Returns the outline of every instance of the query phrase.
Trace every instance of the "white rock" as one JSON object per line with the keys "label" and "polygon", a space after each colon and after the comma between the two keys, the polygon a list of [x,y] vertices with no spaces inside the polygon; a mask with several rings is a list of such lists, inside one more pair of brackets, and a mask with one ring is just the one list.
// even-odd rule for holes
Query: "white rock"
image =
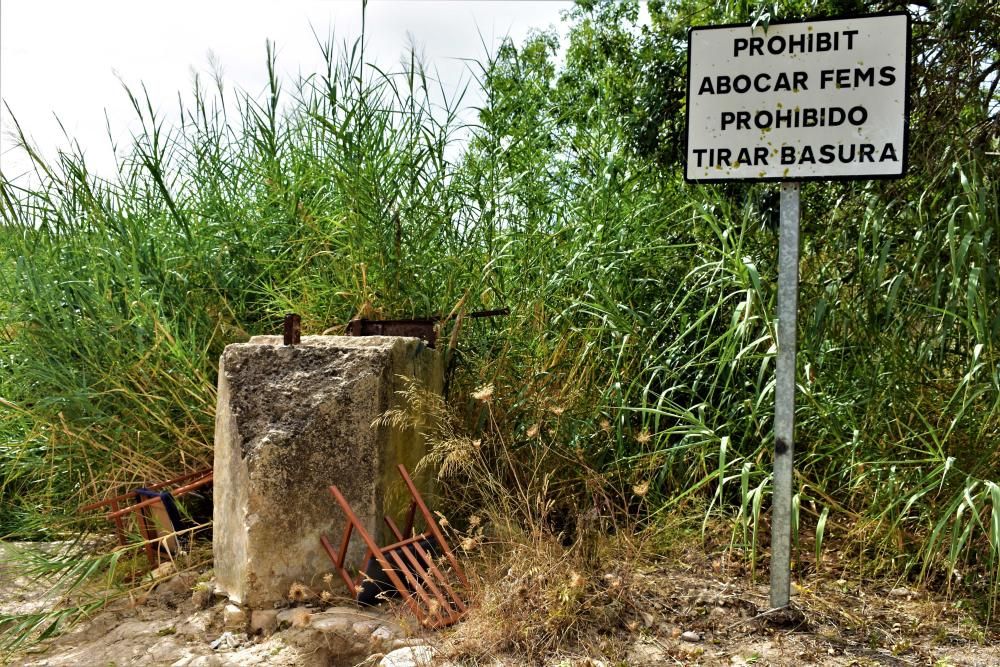
{"label": "white rock", "polygon": [[290,625],[293,627],[307,627],[310,623],[312,615],[307,608],[298,607],[293,608],[288,608],[280,610],[277,614],[277,620],[279,627],[284,627]]}
{"label": "white rock", "polygon": [[697,642],[701,641],[701,636],[696,632],[688,630],[682,633],[680,637],[683,641],[692,642]]}
{"label": "white rock", "polygon": [[243,644],[243,640],[244,638],[231,632],[226,631],[217,639],[210,643],[210,647],[214,650],[225,650],[237,648]]}
{"label": "white rock", "polygon": [[375,620],[356,621],[352,626],[353,633],[359,636],[370,637],[372,633],[380,627],[380,623]]}
{"label": "white rock", "polygon": [[353,632],[354,619],[337,615],[313,614],[309,625],[316,630],[324,633],[347,634]]}
{"label": "white rock", "polygon": [[278,614],[277,610],[271,609],[255,610],[251,612],[251,625],[250,623],[251,634],[255,634],[259,633],[265,636],[271,635],[277,629],[278,623],[277,618]]}
{"label": "white rock", "polygon": [[208,631],[212,624],[213,618],[213,614],[212,610],[203,610],[193,614],[176,626],[176,634],[183,636],[202,635]]}
{"label": "white rock", "polygon": [[385,655],[379,663],[379,667],[429,667],[432,663],[436,651],[431,646],[422,646],[408,647],[395,650]]}
{"label": "white rock", "polygon": [[240,628],[246,625],[247,618],[246,613],[238,606],[234,604],[228,604],[224,607],[223,616],[224,626],[228,628]]}
{"label": "white rock", "polygon": [[381,625],[371,633],[370,638],[373,643],[378,644],[391,641],[396,638],[396,633],[389,627],[385,625]]}

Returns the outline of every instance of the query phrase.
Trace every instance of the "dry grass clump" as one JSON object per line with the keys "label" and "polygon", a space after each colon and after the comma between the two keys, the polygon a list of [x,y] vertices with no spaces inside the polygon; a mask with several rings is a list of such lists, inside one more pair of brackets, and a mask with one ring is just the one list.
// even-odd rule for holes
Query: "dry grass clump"
{"label": "dry grass clump", "polygon": [[[450,521],[440,521],[468,566],[473,609],[449,641],[456,656],[477,659],[506,654],[530,661],[552,653],[557,648],[599,643],[601,633],[624,628],[636,614],[631,572],[640,552],[631,526],[610,526],[613,521],[628,521],[611,507],[625,505],[606,478],[585,465],[579,457],[566,455],[548,435],[530,434],[527,442],[510,441],[510,424],[499,424],[505,400],[495,385],[485,384],[473,392],[476,433],[444,399],[411,382],[399,394],[398,407],[386,412],[375,424],[397,428],[419,428],[427,440],[428,453],[418,466],[447,482]],[[456,531],[455,524],[468,526],[467,532]]]}
{"label": "dry grass clump", "polygon": [[[500,530],[504,535],[486,544],[482,556],[472,567],[471,596],[475,608],[449,639],[448,648],[453,658],[484,659],[503,654],[514,656],[525,662],[535,661],[570,647],[595,647],[595,654],[602,651],[607,638],[632,625],[641,594],[634,577],[636,562],[629,558],[593,558],[590,550],[564,546],[555,535],[541,531],[526,533],[509,524]],[[620,546],[609,540],[599,551],[606,555],[622,555]]]}

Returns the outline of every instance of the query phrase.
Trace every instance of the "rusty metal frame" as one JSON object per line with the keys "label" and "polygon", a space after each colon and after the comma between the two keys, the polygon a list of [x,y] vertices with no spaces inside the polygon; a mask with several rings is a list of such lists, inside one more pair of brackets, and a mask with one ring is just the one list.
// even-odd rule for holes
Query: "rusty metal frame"
{"label": "rusty metal frame", "polygon": [[[107,507],[111,510],[105,517],[113,523],[119,547],[127,544],[124,521],[130,514],[134,514],[136,523],[144,542],[144,549],[151,568],[156,567],[158,563],[158,554],[154,543],[163,537],[157,529],[150,513],[152,505],[163,505],[161,498],[152,498],[135,503],[135,492],[102,500],[80,507],[77,511],[83,513]],[[214,474],[210,467],[165,481],[144,486],[151,491],[169,490],[170,494],[176,498],[208,485],[214,481]]]}
{"label": "rusty metal frame", "polygon": [[[463,617],[468,609],[454,582],[435,563],[434,557],[421,544],[432,539],[450,566],[450,571],[462,586],[468,587],[468,580],[433,515],[418,491],[404,465],[396,466],[412,498],[405,531],[401,531],[389,516],[383,519],[398,542],[382,547],[378,546],[336,485],[329,486],[330,491],[348,520],[338,551],[322,534],[320,541],[352,595],[356,597],[369,559],[374,558],[420,623],[433,629],[452,625]],[[344,565],[351,538],[355,531],[365,544],[366,550],[361,573],[353,579]],[[417,509],[421,514],[427,527],[423,533],[413,535],[413,526]]]}
{"label": "rusty metal frame", "polygon": [[[381,320],[374,320],[365,318],[351,319],[346,326],[346,334],[350,336],[400,336],[422,338],[430,348],[434,348],[436,344],[438,335],[437,326],[440,322],[458,318],[458,314],[443,318],[439,316],[409,319]],[[463,315],[464,318],[478,319],[508,315],[510,311],[507,307],[502,309],[488,310],[474,312]]]}
{"label": "rusty metal frame", "polygon": [[395,320],[371,320],[362,318],[349,321],[346,328],[347,335],[354,336],[400,336],[420,338],[424,340],[430,348],[434,348],[437,338],[436,326],[439,320],[430,318]]}

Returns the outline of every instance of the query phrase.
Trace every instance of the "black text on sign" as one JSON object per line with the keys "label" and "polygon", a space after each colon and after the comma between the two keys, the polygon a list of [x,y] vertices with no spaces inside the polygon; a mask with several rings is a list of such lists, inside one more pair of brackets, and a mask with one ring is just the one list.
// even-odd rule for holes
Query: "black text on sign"
{"label": "black text on sign", "polygon": [[905,13],[817,21],[771,24],[767,29],[746,25],[693,28],[689,35],[688,123],[686,177],[689,181],[767,180],[894,177],[904,174],[906,154],[909,22]]}

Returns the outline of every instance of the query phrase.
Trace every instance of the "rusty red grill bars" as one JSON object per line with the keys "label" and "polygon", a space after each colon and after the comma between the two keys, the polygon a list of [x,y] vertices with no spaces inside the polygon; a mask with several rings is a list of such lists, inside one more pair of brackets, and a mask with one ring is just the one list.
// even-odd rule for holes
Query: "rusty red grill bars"
{"label": "rusty red grill bars", "polygon": [[[162,537],[148,512],[153,505],[163,505],[161,498],[152,498],[139,502],[134,502],[136,495],[132,492],[92,503],[79,508],[78,512],[89,512],[106,506],[111,510],[105,517],[113,523],[117,541],[120,546],[125,546],[126,542],[124,521],[129,514],[134,514],[137,526],[144,541],[144,549],[151,568],[158,564],[157,548],[153,544]],[[180,476],[166,481],[148,485],[144,488],[151,490],[168,489],[173,497],[178,497],[203,487],[213,482],[214,478],[212,469],[208,468]]]}
{"label": "rusty red grill bars", "polygon": [[[431,628],[442,628],[457,622],[468,610],[454,583],[436,563],[433,555],[423,545],[433,540],[441,554],[440,560],[446,561],[450,567],[449,572],[466,588],[469,582],[431,512],[416,488],[405,467],[399,463],[398,470],[412,498],[405,532],[400,530],[389,516],[384,520],[398,542],[380,548],[363,525],[337,486],[331,486],[330,491],[348,520],[339,550],[335,550],[325,536],[320,537],[321,543],[353,596],[357,596],[369,559],[374,558],[420,623]],[[355,531],[365,544],[366,550],[361,574],[354,580],[344,565],[351,538]],[[426,525],[425,533],[412,535],[415,515],[419,509]]]}

